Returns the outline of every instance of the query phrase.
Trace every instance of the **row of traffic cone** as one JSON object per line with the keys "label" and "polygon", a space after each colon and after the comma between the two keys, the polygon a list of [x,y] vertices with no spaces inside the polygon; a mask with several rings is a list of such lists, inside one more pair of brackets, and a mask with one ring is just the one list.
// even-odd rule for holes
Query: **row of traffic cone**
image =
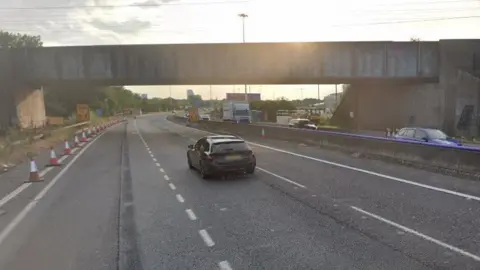
{"label": "row of traffic cone", "polygon": [[[77,133],[74,137],[73,144],[75,148],[81,148],[84,143],[88,142],[88,137],[92,137],[95,136],[111,126],[116,124],[120,122],[120,120],[114,120],[106,123],[91,127],[92,128],[83,129],[80,134],[81,138],[79,139]],[[44,180],[40,176],[38,168],[34,158],[30,156],[30,174],[28,182],[41,182]],[[58,161],[56,153],[52,146],[50,149],[50,158],[48,166],[61,166],[62,164]],[[69,144],[68,140],[64,140],[64,155],[72,155],[72,149]]]}

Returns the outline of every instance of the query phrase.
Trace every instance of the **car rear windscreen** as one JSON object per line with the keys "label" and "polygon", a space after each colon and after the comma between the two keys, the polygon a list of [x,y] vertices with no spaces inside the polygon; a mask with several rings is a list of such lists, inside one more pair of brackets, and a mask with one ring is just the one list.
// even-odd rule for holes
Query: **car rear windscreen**
{"label": "car rear windscreen", "polygon": [[234,142],[228,142],[216,143],[212,145],[212,152],[217,153],[227,152],[232,151],[245,151],[250,150],[248,146],[245,142],[240,142],[236,141]]}

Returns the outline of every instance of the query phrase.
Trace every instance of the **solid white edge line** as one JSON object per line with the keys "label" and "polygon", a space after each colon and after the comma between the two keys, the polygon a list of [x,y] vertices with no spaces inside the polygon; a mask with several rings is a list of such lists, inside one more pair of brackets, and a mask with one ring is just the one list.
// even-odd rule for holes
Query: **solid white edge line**
{"label": "solid white edge line", "polygon": [[187,209],[185,210],[190,220],[195,221],[197,218],[194,212],[190,209]]}
{"label": "solid white edge line", "polygon": [[[371,171],[351,166],[329,161],[300,154],[289,151],[276,148],[252,142],[246,141],[249,144],[286,154],[287,154],[307,159],[334,166],[350,170],[367,174],[399,182],[440,192],[452,195],[461,197],[472,200],[480,201],[480,197],[447,189],[441,188],[420,183],[400,178]],[[218,135],[219,134],[205,131],[201,132],[214,135]],[[202,131],[197,129],[188,127],[183,127],[197,131]],[[195,141],[197,140],[191,139]]]}
{"label": "solid white edge line", "polygon": [[184,203],[185,200],[184,199],[180,194],[176,194],[176,196],[177,200],[181,203]]}
{"label": "solid white edge line", "polygon": [[199,229],[199,233],[205,243],[208,247],[211,247],[215,245],[214,241],[212,239],[208,233],[205,229],[201,229],[200,231]]}
{"label": "solid white edge line", "polygon": [[169,182],[169,186],[172,190],[176,190],[176,188],[174,184],[170,183]]}
{"label": "solid white edge line", "polygon": [[164,175],[164,179],[168,181],[170,180],[169,176],[168,175]]}
{"label": "solid white edge line", "polygon": [[221,261],[220,263],[219,261],[219,265],[218,263],[220,269],[223,270],[232,270],[232,269],[228,261]]}
{"label": "solid white edge line", "polygon": [[103,133],[93,139],[92,142],[87,145],[64,167],[60,171],[51,181],[51,182],[40,191],[32,201],[25,206],[22,210],[0,233],[0,246],[15,228],[26,216],[37,204],[53,186],[66,172],[85,151],[98,139],[105,133]]}
{"label": "solid white edge line", "polygon": [[372,213],[366,211],[360,208],[353,206],[349,206],[353,209],[359,212],[369,216],[378,220],[385,223],[409,233],[413,234],[419,237],[436,244],[442,247],[458,253],[474,260],[480,262],[480,256],[471,253],[443,242],[441,241],[419,232],[394,222]]}
{"label": "solid white edge line", "polygon": [[21,185],[13,191],[5,196],[5,197],[0,200],[0,207],[1,207],[7,203],[11,200],[13,199],[19,194],[31,185],[33,183],[24,183]]}
{"label": "solid white edge line", "polygon": [[249,142],[247,140],[247,143],[260,147],[283,153],[303,158],[315,161],[334,166],[350,170],[367,174],[387,179],[399,182],[416,186],[445,193],[473,200],[480,201],[480,197],[475,196],[451,190],[436,187],[404,179],[375,172],[346,165],[304,155],[284,150],[263,145],[255,143]]}
{"label": "solid white edge line", "polygon": [[256,168],[261,171],[265,173],[269,174],[279,179],[289,183],[298,187],[306,189],[306,186],[303,185],[289,179],[274,173],[264,169],[257,166]]}
{"label": "solid white edge line", "polygon": [[[18,187],[10,193],[0,200],[0,207],[1,207],[17,196],[31,185],[33,184],[31,183],[23,183]],[[54,167],[48,167],[43,170],[39,172],[39,174],[40,178],[44,177],[47,173],[54,169],[52,168]],[[63,156],[57,161],[61,163],[63,161],[68,158],[68,156]],[[78,148],[74,148],[71,152],[73,155],[78,149]]]}
{"label": "solid white edge line", "polygon": [[39,177],[42,178],[50,171],[53,170],[54,167],[48,167],[46,168],[39,173]]}

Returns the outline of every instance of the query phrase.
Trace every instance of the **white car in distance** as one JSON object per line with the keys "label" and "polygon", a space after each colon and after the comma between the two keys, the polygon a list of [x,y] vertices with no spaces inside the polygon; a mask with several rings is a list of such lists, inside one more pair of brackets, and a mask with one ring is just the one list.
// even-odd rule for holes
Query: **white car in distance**
{"label": "white car in distance", "polygon": [[201,116],[200,114],[200,120],[206,121],[210,121],[211,120],[210,116],[206,114],[202,114]]}

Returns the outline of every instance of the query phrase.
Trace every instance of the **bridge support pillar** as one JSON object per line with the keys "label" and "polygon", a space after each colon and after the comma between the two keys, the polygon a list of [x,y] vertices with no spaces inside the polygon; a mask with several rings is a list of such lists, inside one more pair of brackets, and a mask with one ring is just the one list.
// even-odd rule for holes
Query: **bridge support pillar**
{"label": "bridge support pillar", "polygon": [[408,84],[404,85],[379,83],[377,84],[356,84],[352,85],[344,97],[345,101],[342,108],[337,108],[344,110],[343,119],[347,119],[349,111],[354,112],[354,118],[350,119],[349,128],[361,130],[384,130],[387,128],[398,128],[415,125],[417,126],[437,128],[441,126],[443,121],[442,106],[442,99],[439,93],[441,89],[438,84]]}
{"label": "bridge support pillar", "polygon": [[17,121],[19,127],[24,129],[33,128],[38,128],[42,127],[46,125],[46,113],[43,88],[39,87],[35,87],[19,86],[13,92],[15,108],[16,115]]}

